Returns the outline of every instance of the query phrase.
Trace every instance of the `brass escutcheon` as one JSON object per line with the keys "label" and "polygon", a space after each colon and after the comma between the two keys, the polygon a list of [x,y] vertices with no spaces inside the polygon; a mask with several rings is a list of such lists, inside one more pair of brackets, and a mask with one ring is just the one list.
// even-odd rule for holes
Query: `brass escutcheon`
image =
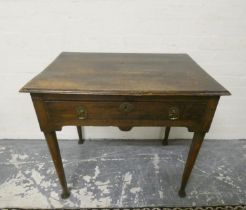
{"label": "brass escutcheon", "polygon": [[120,104],[119,109],[120,111],[126,113],[130,112],[134,109],[134,105],[128,102],[123,102],[125,103]]}
{"label": "brass escutcheon", "polygon": [[174,107],[170,107],[169,109],[168,116],[170,120],[175,120],[179,119],[179,111],[178,107],[172,106]]}
{"label": "brass escutcheon", "polygon": [[85,120],[87,117],[87,112],[85,108],[80,106],[76,108],[76,110],[77,116],[79,120]]}

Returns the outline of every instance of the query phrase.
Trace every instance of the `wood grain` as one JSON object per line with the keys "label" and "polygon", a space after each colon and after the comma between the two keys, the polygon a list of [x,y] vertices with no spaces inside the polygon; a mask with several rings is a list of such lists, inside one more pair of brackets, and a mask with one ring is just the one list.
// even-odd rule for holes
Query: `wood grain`
{"label": "wood grain", "polygon": [[20,90],[21,92],[42,93],[70,94],[121,95],[210,95],[229,95],[230,93],[210,76],[187,54],[144,54],[110,53],[85,53],[63,52],[42,72],[29,82]]}

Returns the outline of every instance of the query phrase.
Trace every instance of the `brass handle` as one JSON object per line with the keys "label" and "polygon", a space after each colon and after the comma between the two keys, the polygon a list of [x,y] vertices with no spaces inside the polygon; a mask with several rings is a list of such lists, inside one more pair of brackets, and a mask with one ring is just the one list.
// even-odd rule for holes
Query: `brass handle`
{"label": "brass handle", "polygon": [[125,102],[121,104],[120,103],[119,109],[120,111],[126,113],[130,112],[134,109],[134,105],[130,103],[126,102]]}
{"label": "brass handle", "polygon": [[171,120],[175,120],[179,119],[179,111],[178,107],[170,107],[168,114],[169,119]]}
{"label": "brass handle", "polygon": [[85,120],[87,117],[87,112],[85,108],[80,106],[76,108],[76,110],[77,116],[79,120]]}

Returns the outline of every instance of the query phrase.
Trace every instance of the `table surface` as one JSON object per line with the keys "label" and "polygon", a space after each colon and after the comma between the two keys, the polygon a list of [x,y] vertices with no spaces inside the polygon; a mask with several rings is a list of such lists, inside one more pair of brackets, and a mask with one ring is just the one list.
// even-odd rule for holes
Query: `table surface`
{"label": "table surface", "polygon": [[187,54],[146,54],[124,53],[89,53],[63,52],[42,72],[25,85],[20,91],[22,92],[39,93],[74,94],[97,94],[120,95],[209,95],[229,95],[230,93],[221,85],[209,75]]}

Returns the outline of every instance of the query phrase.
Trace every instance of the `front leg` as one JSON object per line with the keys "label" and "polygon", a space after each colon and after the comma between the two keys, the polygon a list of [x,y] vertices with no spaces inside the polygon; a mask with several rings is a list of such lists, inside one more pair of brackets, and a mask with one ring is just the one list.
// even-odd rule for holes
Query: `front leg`
{"label": "front leg", "polygon": [[183,174],[181,185],[179,192],[179,196],[181,197],[185,197],[186,196],[185,189],[186,186],[190,175],[197,157],[198,154],[203,141],[205,136],[206,132],[201,132],[196,131],[194,134],[192,142],[190,148],[186,163],[185,168]]}
{"label": "front leg", "polygon": [[70,193],[68,189],[66,179],[62,162],[60,154],[60,151],[59,146],[57,140],[56,133],[54,132],[44,132],[45,137],[49,148],[49,150],[53,160],[60,183],[62,187],[63,193],[62,191],[61,197],[64,199],[69,197],[70,195]]}

